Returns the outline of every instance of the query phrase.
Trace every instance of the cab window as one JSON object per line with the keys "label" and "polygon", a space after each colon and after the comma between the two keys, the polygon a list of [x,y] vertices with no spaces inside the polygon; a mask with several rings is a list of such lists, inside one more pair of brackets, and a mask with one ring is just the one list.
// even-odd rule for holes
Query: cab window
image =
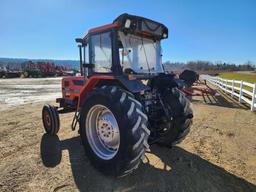
{"label": "cab window", "polygon": [[91,60],[92,64],[95,64],[95,69],[94,67],[95,72],[102,72],[104,73],[111,72],[112,60],[112,49],[111,32],[105,32],[107,33],[103,33],[91,36]]}

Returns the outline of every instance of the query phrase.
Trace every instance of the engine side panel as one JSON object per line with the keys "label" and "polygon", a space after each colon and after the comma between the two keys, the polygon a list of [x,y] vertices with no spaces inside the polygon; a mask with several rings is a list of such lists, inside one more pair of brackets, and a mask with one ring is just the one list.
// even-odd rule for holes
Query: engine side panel
{"label": "engine side panel", "polygon": [[80,76],[78,77],[66,77],[62,79],[62,98],[71,100],[72,101],[77,97],[79,97],[79,94],[85,82],[84,77]]}

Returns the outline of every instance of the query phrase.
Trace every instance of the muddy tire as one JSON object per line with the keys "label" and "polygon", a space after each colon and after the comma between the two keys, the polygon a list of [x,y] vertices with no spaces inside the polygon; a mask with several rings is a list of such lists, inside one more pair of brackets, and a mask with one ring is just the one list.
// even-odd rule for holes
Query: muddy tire
{"label": "muddy tire", "polygon": [[171,124],[166,124],[161,127],[166,127],[170,126],[170,130],[169,128],[166,132],[163,132],[157,143],[164,146],[170,147],[181,142],[186,136],[189,132],[192,124],[193,113],[190,102],[177,88],[173,88],[171,94],[167,93],[164,97],[165,102],[169,105],[172,111],[172,120]]}
{"label": "muddy tire", "polygon": [[57,109],[54,106],[46,104],[43,108],[42,111],[42,115],[43,125],[45,130],[47,134],[54,135],[56,135],[58,133],[60,125],[59,116]]}
{"label": "muddy tire", "polygon": [[128,174],[138,167],[141,161],[144,157],[145,151],[149,146],[147,141],[150,134],[150,132],[147,127],[147,116],[142,111],[142,105],[130,95],[126,92],[118,87],[114,86],[102,86],[104,87],[94,89],[87,97],[80,113],[80,133],[83,144],[88,157],[94,167],[106,175],[117,176],[123,176]]}

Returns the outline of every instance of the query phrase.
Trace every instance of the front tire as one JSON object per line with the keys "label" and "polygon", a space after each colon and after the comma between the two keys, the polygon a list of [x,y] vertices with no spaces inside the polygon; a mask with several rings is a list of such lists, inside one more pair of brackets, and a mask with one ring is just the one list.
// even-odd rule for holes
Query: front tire
{"label": "front tire", "polygon": [[46,104],[43,108],[42,111],[42,115],[43,125],[45,130],[47,134],[54,135],[56,135],[58,133],[60,125],[59,116],[57,109],[54,106]]}
{"label": "front tire", "polygon": [[[141,104],[125,91],[115,86],[102,86],[104,87],[94,89],[87,97],[83,106],[82,107],[80,115],[80,132],[85,151],[93,166],[104,174],[114,176],[123,176],[128,174],[138,167],[139,164],[144,156],[146,150],[149,146],[147,142],[150,132],[147,127],[147,116],[143,113]],[[100,119],[103,115],[105,118]],[[99,131],[103,131],[102,135]]]}

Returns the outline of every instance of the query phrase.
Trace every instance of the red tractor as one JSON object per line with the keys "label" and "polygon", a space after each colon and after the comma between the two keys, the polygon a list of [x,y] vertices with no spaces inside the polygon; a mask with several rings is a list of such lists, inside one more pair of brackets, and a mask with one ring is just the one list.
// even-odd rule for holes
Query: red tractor
{"label": "red tractor", "polygon": [[59,112],[75,112],[72,124],[72,130],[74,130],[79,121],[79,133],[87,155],[94,167],[107,175],[120,176],[127,175],[137,168],[144,156],[146,150],[151,144],[156,143],[169,147],[181,141],[188,134],[192,121],[193,115],[189,101],[179,90],[173,75],[165,73],[161,61],[161,51],[160,40],[168,38],[168,28],[162,24],[142,17],[126,14],[122,14],[110,24],[91,29],[84,38],[76,39],[79,48],[81,77],[66,77],[62,79],[62,98],[58,98],[59,107],[44,105],[42,112],[43,123],[46,132],[52,135],[57,134],[60,126],[59,117]]}

